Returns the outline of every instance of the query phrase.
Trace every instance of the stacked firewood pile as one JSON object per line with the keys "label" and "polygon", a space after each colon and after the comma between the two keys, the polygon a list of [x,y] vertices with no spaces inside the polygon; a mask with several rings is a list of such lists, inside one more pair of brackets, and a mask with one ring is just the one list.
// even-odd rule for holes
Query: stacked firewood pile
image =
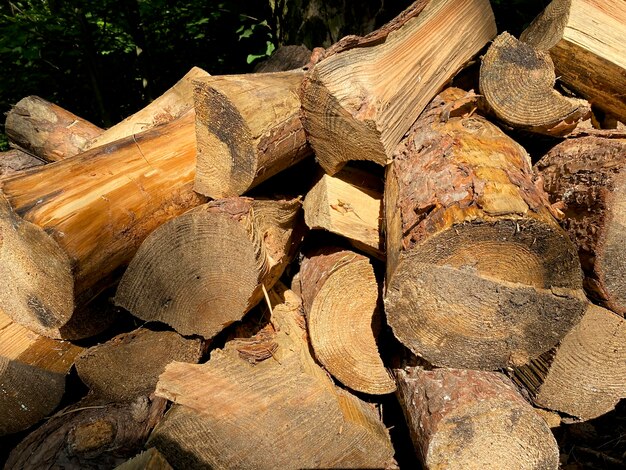
{"label": "stacked firewood pile", "polygon": [[[609,413],[626,394],[626,123],[626,5],[620,0],[554,0],[518,39],[504,32],[498,36],[488,0],[420,0],[383,28],[365,37],[346,37],[327,50],[315,49],[295,71],[268,64],[269,73],[213,77],[196,67],[152,105],[105,131],[44,100],[28,96],[9,112],[5,128],[16,149],[0,157],[0,435],[22,434],[5,462],[7,469],[46,468],[397,468],[398,463],[436,469],[557,469],[561,455],[553,433],[564,423],[583,422]],[[415,457],[397,456],[404,429],[414,445]],[[403,412],[407,428],[386,411],[395,399]],[[65,387],[78,376],[88,391],[82,394]],[[611,466],[625,462],[612,455]]]}

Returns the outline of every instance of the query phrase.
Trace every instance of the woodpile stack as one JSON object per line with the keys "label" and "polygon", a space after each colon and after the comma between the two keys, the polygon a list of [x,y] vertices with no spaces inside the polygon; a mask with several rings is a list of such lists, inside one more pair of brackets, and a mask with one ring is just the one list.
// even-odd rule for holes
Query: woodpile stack
{"label": "woodpile stack", "polygon": [[[505,32],[498,36],[488,0],[419,0],[384,27],[364,37],[346,37],[325,51],[317,49],[293,71],[275,64],[261,74],[212,76],[196,67],[151,105],[105,131],[38,97],[26,97],[9,113],[5,127],[15,149],[0,156],[0,434],[19,437],[6,457],[6,469],[55,468],[406,468],[459,469],[503,468],[557,469],[560,450],[553,433],[562,424],[589,420],[610,412],[626,394],[626,127],[626,48],[626,5],[618,0],[555,0],[518,39]],[[525,146],[548,135],[550,151],[529,155]],[[404,429],[416,452],[403,455],[397,437]],[[395,399],[405,416],[391,416],[386,407]],[[473,72],[477,89],[459,88]],[[480,59],[480,70],[465,67]]]}

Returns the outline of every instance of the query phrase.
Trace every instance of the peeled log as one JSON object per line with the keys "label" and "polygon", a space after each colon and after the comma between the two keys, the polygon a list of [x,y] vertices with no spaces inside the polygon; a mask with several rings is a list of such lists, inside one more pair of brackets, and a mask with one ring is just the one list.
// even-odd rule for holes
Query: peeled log
{"label": "peeled log", "polygon": [[196,208],[162,226],[146,239],[127,269],[119,285],[115,300],[117,304],[143,320],[165,322],[184,335],[201,335],[208,340],[232,323],[239,320],[263,298],[263,288],[270,290],[294,255],[300,236],[298,228],[301,203],[296,199],[288,201],[255,200],[241,197],[214,201]]}
{"label": "peeled log", "polygon": [[496,35],[496,25],[488,0],[425,0],[416,2],[391,23],[360,40],[349,37],[342,40],[350,46],[359,46],[330,55],[314,66],[304,83],[302,102],[305,118],[305,128],[320,164],[328,174],[335,174],[349,160],[369,160],[384,166],[391,160],[394,150],[420,113],[440,89],[490,40]]}
{"label": "peeled log", "polygon": [[191,190],[195,173],[195,139],[192,112],[167,125],[57,163],[31,170],[0,182],[0,279],[0,308],[14,320],[45,336],[63,337],[62,327],[69,322],[78,310],[115,281],[117,276],[133,256],[144,238],[153,230],[166,221],[205,201]]}
{"label": "peeled log", "polygon": [[585,287],[590,296],[618,314],[626,314],[626,201],[626,139],[610,139],[590,136],[566,141],[554,147],[535,165],[543,180],[543,188],[549,194],[551,202],[555,203],[564,214],[563,225],[577,246],[585,276]]}
{"label": "peeled log", "polygon": [[303,303],[305,308],[311,343],[316,357],[325,368],[343,384],[357,391],[372,394],[384,394],[393,392],[396,387],[378,352],[377,337],[380,330],[380,313],[378,309],[379,289],[371,263],[367,257],[347,250],[335,249],[325,249],[309,257],[305,257],[301,264],[300,277]]}
{"label": "peeled log", "polygon": [[5,152],[0,152],[0,179],[5,178],[25,169],[43,165],[45,162],[40,159],[18,149],[13,149]]}
{"label": "peeled log", "polygon": [[196,128],[198,147],[198,157],[195,190],[212,198],[238,196],[275,174],[296,163],[311,153],[301,121],[300,101],[298,93],[304,74],[303,70],[288,72],[210,77],[195,81]]}
{"label": "peeled log", "polygon": [[464,111],[454,105],[455,98],[464,103],[467,95],[459,89],[448,89],[433,101],[398,148],[393,163],[386,171],[385,208],[387,243],[387,277],[385,301],[387,320],[397,338],[415,353],[435,365],[464,368],[493,369],[523,364],[552,348],[579,320],[585,308],[581,271],[575,248],[552,216],[546,194],[533,184],[530,159],[525,150],[496,127],[478,115],[454,115]]}
{"label": "peeled log", "polygon": [[415,448],[421,456],[424,467],[433,470],[455,469],[472,470],[494,469],[545,470],[559,468],[559,448],[547,424],[523,398],[508,379],[501,374],[492,372],[451,369],[425,370],[417,366],[395,371],[398,384],[397,395],[404,412]]}
{"label": "peeled log", "polygon": [[387,468],[393,461],[393,451],[387,430],[380,420],[374,407],[335,386],[325,371],[318,366],[310,354],[299,298],[290,291],[285,291],[285,303],[274,308],[271,319],[274,334],[262,339],[270,353],[265,359],[253,365],[240,354],[250,346],[257,350],[261,347],[254,338],[231,341],[222,349],[213,350],[210,361],[201,365],[174,363],[168,366],[158,383],[157,395],[168,398],[175,403],[149,440],[148,445],[155,446],[175,468],[293,469],[300,468]]}

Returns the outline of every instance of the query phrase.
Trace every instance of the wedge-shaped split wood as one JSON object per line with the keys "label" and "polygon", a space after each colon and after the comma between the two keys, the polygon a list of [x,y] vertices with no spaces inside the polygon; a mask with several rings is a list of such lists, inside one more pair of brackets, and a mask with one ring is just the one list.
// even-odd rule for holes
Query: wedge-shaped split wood
{"label": "wedge-shaped split wood", "polygon": [[585,420],[593,419],[612,410],[621,398],[626,398],[626,320],[610,311],[590,303],[579,325],[575,326],[562,341],[558,348],[545,354],[528,364],[515,370],[514,380],[528,389],[537,405]]}
{"label": "wedge-shaped split wood", "polygon": [[585,275],[585,286],[590,296],[618,314],[626,315],[626,139],[609,139],[589,136],[583,138],[567,140],[551,149],[536,165],[536,169],[542,177],[544,190],[550,195],[550,200],[564,213],[563,225],[578,247],[580,259]]}
{"label": "wedge-shaped split wood", "polygon": [[[0,275],[0,308],[14,320],[43,335],[63,338],[62,329],[83,306],[115,281],[120,271],[130,260],[145,237],[162,223],[207,200],[191,190],[195,173],[195,139],[192,112],[167,125],[82,154],[55,164],[34,169],[0,182]],[[78,336],[81,325],[74,325]],[[86,323],[85,330],[94,329]]]}
{"label": "wedge-shaped split wood", "polygon": [[275,73],[210,77],[195,81],[196,128],[198,145],[198,158],[195,190],[212,198],[238,196],[277,173],[296,163],[311,153],[301,121],[301,107],[298,93],[304,74],[303,70]]}
{"label": "wedge-shaped split wood", "polygon": [[488,0],[431,0],[416,2],[400,16],[384,27],[359,41],[349,37],[347,43],[357,47],[333,53],[315,65],[304,84],[302,102],[305,118],[305,127],[319,162],[327,173],[334,174],[349,160],[369,160],[384,166],[390,161],[396,146],[424,108],[447,81],[489,41],[496,35],[496,25]]}
{"label": "wedge-shaped split wood", "polygon": [[370,260],[364,256],[348,250],[328,248],[315,253],[303,260],[300,273],[303,303],[305,308],[311,343],[316,357],[325,368],[343,384],[357,391],[372,394],[384,394],[393,392],[396,387],[379,354],[377,340],[380,329],[379,304],[379,289]]}
{"label": "wedge-shaped split wood", "polygon": [[532,45],[537,49],[549,51],[554,63],[557,75],[562,82],[572,89],[578,92],[596,106],[616,116],[620,120],[626,123],[626,43],[623,39],[626,35],[626,3],[622,0],[553,0],[522,34],[520,39]]}
{"label": "wedge-shaped split wood", "polygon": [[433,101],[398,148],[393,164],[388,167],[385,191],[385,208],[387,243],[387,275],[385,307],[388,322],[397,338],[418,355],[435,365],[464,368],[491,369],[524,364],[553,347],[580,319],[585,307],[581,270],[575,247],[551,215],[547,195],[534,185],[530,159],[524,149],[493,125],[478,115],[453,116],[449,110],[464,111],[454,105],[455,98],[465,101],[465,91],[448,89]]}
{"label": "wedge-shaped split wood", "polygon": [[253,365],[241,354],[251,345],[256,351],[260,347],[255,338],[228,342],[223,350],[214,350],[207,364],[197,365],[174,363],[168,366],[158,383],[157,395],[168,398],[175,403],[159,426],[153,432],[148,445],[157,447],[175,468],[293,469],[298,468],[384,468],[393,463],[393,451],[387,430],[379,418],[375,408],[334,385],[325,371],[316,364],[309,351],[300,300],[292,291],[285,291],[285,303],[274,308],[271,320],[275,333],[264,340],[269,353],[264,360]]}
{"label": "wedge-shaped split wood", "polygon": [[505,31],[496,38],[483,58],[480,71],[480,90],[489,106],[498,118],[512,127],[548,135],[559,136],[569,133],[584,119],[590,116],[591,110],[589,103],[584,100],[565,97],[554,88],[556,78],[552,61],[548,52],[536,50],[530,45],[519,41]]}
{"label": "wedge-shaped split wood", "polygon": [[147,450],[142,452],[131,459],[115,468],[115,470],[173,470],[173,468],[156,448],[152,447]]}
{"label": "wedge-shaped split wood", "polygon": [[415,448],[421,456],[425,468],[435,470],[454,469],[481,470],[486,468],[495,469],[546,470],[559,468],[559,448],[545,420],[524,400],[511,381],[501,374],[493,372],[452,369],[425,370],[419,367],[396,370],[398,385],[398,398],[403,409]]}
{"label": "wedge-shaped split wood", "polygon": [[271,289],[295,254],[295,249],[301,236],[300,225],[301,202],[296,199],[288,201],[258,200],[241,197],[214,201],[196,208],[162,226],[147,238],[124,274],[116,295],[116,303],[143,320],[165,322],[184,335],[197,334],[210,339],[232,323],[239,320],[264,297],[263,289]]}

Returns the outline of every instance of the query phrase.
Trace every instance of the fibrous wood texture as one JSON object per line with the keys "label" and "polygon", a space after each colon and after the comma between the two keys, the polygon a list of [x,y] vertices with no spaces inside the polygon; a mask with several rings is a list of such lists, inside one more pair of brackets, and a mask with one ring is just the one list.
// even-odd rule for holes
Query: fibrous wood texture
{"label": "fibrous wood texture", "polygon": [[564,214],[563,225],[578,247],[580,259],[585,275],[585,286],[590,296],[615,312],[622,315],[626,314],[626,212],[626,139],[610,139],[591,136],[568,140],[554,147],[537,163],[536,168],[543,180],[543,188],[550,194],[550,199]]}
{"label": "fibrous wood texture", "polygon": [[299,298],[288,290],[285,294],[285,303],[273,308],[272,323],[275,333],[265,339],[266,348],[272,351],[265,360],[252,364],[240,354],[252,344],[255,350],[261,348],[254,338],[229,342],[223,350],[214,350],[207,364],[197,365],[172,363],[159,380],[157,394],[175,402],[163,421],[154,431],[148,444],[157,447],[175,468],[235,468],[239,469],[312,468],[386,468],[393,460],[393,452],[387,431],[373,407],[335,386],[324,370],[317,365],[309,352]]}
{"label": "fibrous wood texture", "polygon": [[0,310],[0,436],[25,430],[51,413],[60,403],[65,390],[66,376],[70,369],[76,356],[81,352],[83,348],[64,341],[56,341],[36,334],[14,322]]}
{"label": "fibrous wood texture", "polygon": [[562,341],[556,350],[549,352],[534,360],[529,364],[515,370],[515,380],[530,391],[534,401],[537,405],[585,420],[596,418],[612,410],[621,398],[626,398],[626,320],[612,312],[590,303],[581,321]]}
{"label": "fibrous wood texture", "polygon": [[552,61],[548,52],[536,50],[530,45],[519,41],[505,31],[495,39],[483,57],[480,72],[480,90],[491,109],[497,117],[510,126],[544,134],[556,136],[564,135],[572,131],[581,120],[591,115],[590,104],[584,100],[565,97],[554,89],[556,78]]}
{"label": "fibrous wood texture", "polygon": [[195,82],[196,129],[198,146],[198,157],[195,190],[212,198],[238,196],[275,174],[299,161],[311,153],[302,124],[298,92],[304,74],[301,70],[276,73],[209,77]]}
{"label": "fibrous wood texture", "polygon": [[622,121],[626,122],[626,49],[626,2],[619,0],[554,0],[521,35],[521,40],[533,45],[537,49],[549,51],[554,63],[559,80],[578,92],[594,105],[614,115]]}
{"label": "fibrous wood texture", "polygon": [[214,201],[196,208],[160,227],[144,242],[122,278],[116,296],[116,303],[140,318],[149,321],[153,320],[165,322],[184,335],[196,334],[210,339],[231,323],[240,319],[263,298],[263,288],[269,291],[293,256],[301,234],[299,227],[301,202],[295,199],[288,201],[256,200],[241,197]]}
{"label": "fibrous wood texture", "polygon": [[478,115],[465,115],[455,104],[455,98],[471,107],[463,90],[449,89],[433,101],[398,148],[393,163],[386,172],[385,207],[387,242],[387,275],[385,307],[388,322],[397,338],[413,351],[435,365],[483,369],[490,369],[523,364],[553,347],[579,320],[585,308],[581,271],[575,248],[552,216],[546,195],[533,184],[530,159],[525,150],[496,127]]}
{"label": "fibrous wood texture", "polygon": [[152,447],[133,458],[115,468],[115,470],[173,470],[173,468],[156,448]]}
{"label": "fibrous wood texture", "polygon": [[492,372],[451,369],[426,370],[416,367],[396,371],[398,386],[397,394],[406,418],[414,445],[426,468],[434,470],[453,469],[534,469],[538,470],[557,469],[559,465],[559,448],[547,424],[523,398],[505,376]]}
{"label": "fibrous wood texture", "polygon": [[62,336],[61,328],[69,322],[76,310],[114,282],[116,274],[128,263],[145,237],[161,224],[206,200],[192,191],[195,168],[195,139],[192,112],[167,125],[98,149],[94,149],[67,160],[28,171],[0,182],[0,278],[0,308],[14,320],[43,335],[54,337]]}
{"label": "fibrous wood texture", "polygon": [[326,369],[343,384],[356,391],[373,394],[385,394],[395,391],[395,383],[383,363],[378,351],[377,338],[380,330],[379,289],[372,265],[367,257],[347,250],[328,248],[305,258],[301,265],[300,280],[310,339],[315,356]]}
{"label": "fibrous wood texture", "polygon": [[0,153],[0,179],[7,177],[19,171],[34,167],[43,165],[45,162],[40,159],[18,149],[14,149]]}
{"label": "fibrous wood texture", "polygon": [[361,40],[350,37],[343,41],[349,50],[342,50],[342,42],[333,48],[327,57],[315,65],[304,83],[302,102],[305,118],[305,127],[319,162],[327,173],[334,174],[349,160],[370,160],[384,166],[390,160],[395,148],[422,110],[447,81],[491,39],[497,34],[491,6],[487,0],[424,0],[416,2],[391,23]]}

